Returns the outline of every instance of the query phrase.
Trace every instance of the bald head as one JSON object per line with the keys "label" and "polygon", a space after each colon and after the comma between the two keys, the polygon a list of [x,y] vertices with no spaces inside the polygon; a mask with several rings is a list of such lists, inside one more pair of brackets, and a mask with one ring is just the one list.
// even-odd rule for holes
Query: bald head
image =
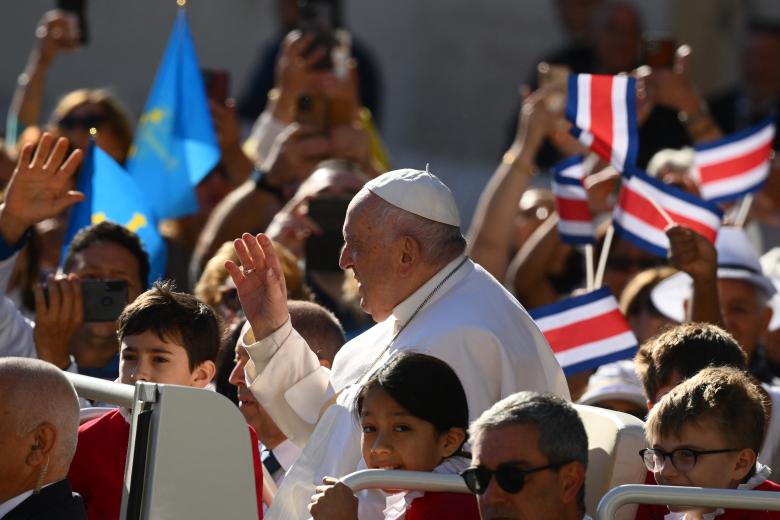
{"label": "bald head", "polygon": [[79,414],[78,398],[74,388],[62,372],[52,364],[35,359],[9,357],[0,359],[0,448],[0,458],[12,474],[5,476],[5,470],[0,469],[0,503],[9,486],[23,486],[20,492],[32,489],[41,472],[45,473],[44,483],[53,482],[64,478],[76,449]]}
{"label": "bald head", "polygon": [[327,367],[331,367],[336,354],[346,341],[343,328],[337,317],[333,313],[322,306],[312,302],[292,300],[288,302],[291,324],[306,341],[309,346],[321,362],[327,362]]}

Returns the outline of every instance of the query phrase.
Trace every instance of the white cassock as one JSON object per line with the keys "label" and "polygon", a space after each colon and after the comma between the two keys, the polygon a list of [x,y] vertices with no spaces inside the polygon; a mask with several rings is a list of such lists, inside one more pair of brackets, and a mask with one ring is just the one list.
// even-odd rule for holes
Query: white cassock
{"label": "white cassock", "polygon": [[[288,322],[269,337],[255,343],[250,328],[246,327],[241,339],[251,358],[246,366],[245,374],[252,393],[290,439],[304,448],[302,455],[287,474],[266,518],[284,520],[309,518],[307,506],[317,484],[325,475],[340,477],[365,467],[361,457],[359,423],[355,413],[354,400],[360,385],[396,351],[410,350],[435,356],[448,363],[458,375],[467,395],[470,421],[475,419],[498,400],[522,390],[550,392],[568,399],[569,393],[563,373],[546,340],[523,308],[491,275],[470,260],[466,260],[434,294],[410,322],[414,312],[431,293],[465,258],[460,255],[394,309],[390,317],[349,342],[338,352],[331,371],[320,366],[316,356]],[[370,492],[361,498],[360,519],[382,518],[381,512],[385,505],[384,496]],[[392,338],[404,324],[408,324],[389,347]],[[335,395],[337,400],[319,416]]]}

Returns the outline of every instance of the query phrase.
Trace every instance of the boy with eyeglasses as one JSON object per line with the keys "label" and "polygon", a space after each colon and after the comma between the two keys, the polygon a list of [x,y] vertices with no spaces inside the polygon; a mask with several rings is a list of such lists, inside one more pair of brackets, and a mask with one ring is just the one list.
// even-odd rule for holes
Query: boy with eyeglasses
{"label": "boy with eyeglasses", "polygon": [[536,520],[579,520],[585,518],[584,485],[588,454],[588,438],[581,420],[572,405],[555,395],[524,391],[512,395],[498,402],[480,416],[469,428],[469,435],[472,440],[472,465],[461,474],[470,490],[476,494],[482,520],[505,518],[532,518]]}
{"label": "boy with eyeglasses", "polygon": [[[661,485],[768,491],[780,491],[780,485],[767,479],[772,470],[757,461],[757,454],[762,444],[767,421],[765,399],[759,388],[743,371],[728,367],[706,368],[671,390],[651,410],[646,426],[646,437],[650,448],[639,451],[647,468],[652,472],[657,483]],[[701,518],[722,520],[741,519],[780,519],[780,512],[736,510],[717,508],[690,508],[641,505],[637,512],[637,520],[661,519],[668,520]]]}

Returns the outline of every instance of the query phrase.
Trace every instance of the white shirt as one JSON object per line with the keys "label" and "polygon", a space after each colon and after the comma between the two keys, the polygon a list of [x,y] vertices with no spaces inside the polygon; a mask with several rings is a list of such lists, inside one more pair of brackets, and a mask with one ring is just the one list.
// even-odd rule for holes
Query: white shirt
{"label": "white shirt", "polygon": [[23,502],[33,494],[33,490],[28,490],[0,504],[0,519],[4,518],[6,515]]}
{"label": "white shirt", "polygon": [[[18,253],[0,262],[0,357],[6,357],[11,356],[29,358],[38,358],[37,351],[33,335],[35,323],[23,315],[11,298],[5,295],[6,287],[12,273]],[[68,372],[77,373],[78,371],[75,359],[71,355],[71,362],[67,370]]]}
{"label": "white shirt", "polygon": [[[288,520],[308,517],[307,505],[316,485],[327,475],[341,477],[361,467],[360,433],[353,406],[359,385],[394,353],[403,350],[411,350],[435,356],[447,362],[458,375],[467,395],[471,421],[495,402],[520,390],[548,391],[568,399],[569,393],[563,373],[545,339],[523,308],[491,275],[469,260],[449,278],[396,339],[392,346],[385,350],[397,328],[408,322],[417,308],[438,284],[463,260],[462,256],[454,260],[394,309],[390,317],[346,344],[335,357],[332,372],[320,366],[316,357],[288,321],[269,337],[255,343],[249,326],[240,338],[250,356],[245,371],[250,390],[290,440],[304,447],[303,453],[287,474],[267,518]],[[373,514],[363,513],[364,500],[361,500],[361,518],[381,518],[381,504],[374,504]],[[320,413],[336,394],[335,406],[328,406],[320,419]]]}

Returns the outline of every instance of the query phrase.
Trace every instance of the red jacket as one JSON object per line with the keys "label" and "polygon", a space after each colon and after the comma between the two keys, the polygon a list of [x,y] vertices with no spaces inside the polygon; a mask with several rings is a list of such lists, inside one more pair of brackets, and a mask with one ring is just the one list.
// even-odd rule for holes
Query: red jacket
{"label": "red jacket", "polygon": [[[724,513],[716,517],[716,520],[780,520],[780,511],[741,510],[729,509],[725,509]],[[659,505],[650,505],[642,504],[637,508],[636,520],[663,520],[664,516],[669,513],[669,509],[665,506]],[[776,492],[780,491],[780,484],[767,480],[751,490],[758,491],[772,491]],[[648,472],[645,484],[656,484],[652,473]]]}
{"label": "red jacket", "polygon": [[[79,426],[77,449],[68,474],[73,490],[82,496],[90,519],[103,520],[118,519],[120,515],[125,466],[130,429],[129,425],[117,409]],[[255,485],[258,507],[258,518],[262,519],[262,468],[257,448],[258,444],[255,431],[249,426],[255,477]]]}
{"label": "red jacket", "polygon": [[405,520],[479,520],[480,516],[475,495],[464,493],[426,492],[423,496],[415,499],[411,502],[411,506],[404,517]]}

